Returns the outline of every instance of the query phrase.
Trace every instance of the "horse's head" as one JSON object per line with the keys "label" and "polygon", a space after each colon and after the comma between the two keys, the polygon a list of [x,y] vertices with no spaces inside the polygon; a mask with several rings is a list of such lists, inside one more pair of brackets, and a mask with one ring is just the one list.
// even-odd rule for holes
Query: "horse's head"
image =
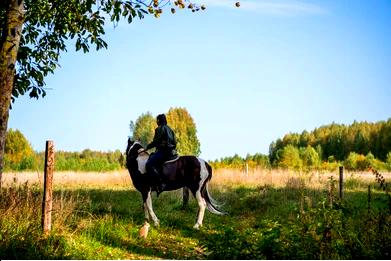
{"label": "horse's head", "polygon": [[136,167],[141,174],[146,173],[145,166],[147,159],[148,161],[149,155],[144,149],[140,142],[136,141],[132,141],[129,137],[126,152],[126,165],[130,172],[132,168],[134,173],[135,167]]}
{"label": "horse's head", "polygon": [[144,148],[143,147],[138,141],[133,141],[129,138],[128,137],[128,142],[126,150],[126,155],[127,159],[132,158],[136,159],[139,153],[139,150]]}

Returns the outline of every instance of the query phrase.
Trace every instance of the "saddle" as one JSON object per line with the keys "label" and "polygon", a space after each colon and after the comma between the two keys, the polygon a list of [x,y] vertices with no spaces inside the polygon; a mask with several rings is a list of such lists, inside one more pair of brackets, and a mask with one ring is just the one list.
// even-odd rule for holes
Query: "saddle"
{"label": "saddle", "polygon": [[167,181],[170,180],[169,175],[170,177],[170,173],[175,173],[176,171],[177,164],[171,164],[175,162],[179,159],[179,155],[175,153],[173,153],[169,158],[160,165],[159,171],[160,173]]}
{"label": "saddle", "polygon": [[169,156],[163,163],[162,165],[166,164],[167,163],[173,162],[179,159],[179,156],[175,150],[173,150]]}
{"label": "saddle", "polygon": [[176,154],[176,155],[171,156],[170,158],[166,160],[163,164],[164,166],[167,162],[168,163],[174,162],[179,159],[179,155]]}

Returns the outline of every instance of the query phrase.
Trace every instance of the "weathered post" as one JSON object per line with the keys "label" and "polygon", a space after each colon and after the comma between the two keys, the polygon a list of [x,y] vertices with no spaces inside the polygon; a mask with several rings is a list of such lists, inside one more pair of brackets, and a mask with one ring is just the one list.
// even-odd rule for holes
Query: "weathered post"
{"label": "weathered post", "polygon": [[344,182],[343,178],[344,180],[343,174],[344,176],[344,168],[343,166],[339,166],[339,191],[340,199],[342,200],[344,196],[344,191],[343,193],[344,187]]}
{"label": "weathered post", "polygon": [[42,206],[42,225],[43,233],[46,234],[50,233],[51,227],[52,201],[52,189],[54,166],[54,146],[53,141],[46,141],[45,159],[44,174],[44,192]]}

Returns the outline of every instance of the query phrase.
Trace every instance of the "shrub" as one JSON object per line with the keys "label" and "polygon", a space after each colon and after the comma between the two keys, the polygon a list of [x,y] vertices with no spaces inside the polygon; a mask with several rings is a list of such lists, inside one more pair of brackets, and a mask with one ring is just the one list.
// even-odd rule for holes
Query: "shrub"
{"label": "shrub", "polygon": [[278,159],[277,166],[286,169],[301,169],[303,163],[300,157],[299,149],[296,147],[292,145],[288,145],[281,150],[277,152],[278,156]]}
{"label": "shrub", "polygon": [[7,132],[5,144],[5,154],[4,156],[5,170],[14,170],[18,171],[31,169],[35,169],[37,166],[37,159],[35,153],[32,148],[30,144],[23,134],[18,130],[9,129]]}
{"label": "shrub", "polygon": [[320,163],[320,158],[317,152],[313,147],[309,146],[305,147],[307,148],[302,148],[301,151],[301,158],[303,162],[303,166],[309,169],[311,169],[318,168]]}
{"label": "shrub", "polygon": [[391,171],[391,152],[388,152],[386,159],[386,165],[389,171],[390,169]]}
{"label": "shrub", "polygon": [[355,153],[356,152],[351,152],[345,161],[345,167],[350,170],[363,170],[369,167],[370,166],[364,155]]}

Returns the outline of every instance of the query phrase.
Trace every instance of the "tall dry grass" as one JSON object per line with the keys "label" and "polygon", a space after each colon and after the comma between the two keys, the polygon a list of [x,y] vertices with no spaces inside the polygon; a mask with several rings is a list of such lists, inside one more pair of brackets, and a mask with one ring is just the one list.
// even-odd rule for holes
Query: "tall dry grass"
{"label": "tall dry grass", "polygon": [[[339,180],[339,175],[338,170],[331,172],[312,171],[310,172],[300,172],[291,170],[265,169],[256,168],[248,170],[248,173],[235,169],[218,169],[213,171],[213,176],[211,182],[211,186],[249,186],[253,187],[264,186],[270,186],[278,188],[290,186],[296,187],[303,186],[313,189],[320,189],[325,188],[331,176],[335,180]],[[70,188],[84,188],[88,187],[107,188],[113,189],[118,188],[134,188],[127,170],[121,170],[110,172],[72,172],[68,171],[64,172],[55,172],[53,182],[54,186]],[[6,188],[13,184],[25,184],[26,182],[31,185],[37,184],[42,188],[43,180],[43,172],[10,172],[3,174],[3,183]],[[371,171],[365,172],[352,172],[346,171],[344,176],[346,181],[354,179],[364,182],[374,182],[374,175]],[[391,173],[381,173],[388,181],[391,177]]]}
{"label": "tall dry grass", "polygon": [[[54,186],[64,187],[71,188],[69,187],[80,188],[90,187],[111,188],[120,188],[132,186],[131,180],[127,170],[120,170],[122,171],[104,172],[73,172],[69,171],[59,172],[55,172],[53,178],[53,182]],[[43,172],[10,172],[3,174],[3,178],[4,186],[8,187],[12,184],[22,184],[27,183],[31,185],[39,185],[41,188],[44,181],[44,176]]]}
{"label": "tall dry grass", "polygon": [[[322,172],[318,171],[304,172],[300,172],[291,170],[265,169],[252,169],[247,173],[241,170],[229,169],[217,169],[214,173],[211,183],[213,185],[236,186],[250,186],[254,187],[263,186],[271,186],[276,188],[287,187],[294,187],[298,188],[304,186],[313,189],[321,189],[326,188],[331,176],[335,180],[339,180],[339,173],[337,169],[335,172]],[[345,171],[344,176],[345,181],[352,180],[352,179],[359,180],[363,182],[374,182],[374,176],[372,172],[351,172]],[[390,179],[391,173],[383,173],[386,179]]]}

